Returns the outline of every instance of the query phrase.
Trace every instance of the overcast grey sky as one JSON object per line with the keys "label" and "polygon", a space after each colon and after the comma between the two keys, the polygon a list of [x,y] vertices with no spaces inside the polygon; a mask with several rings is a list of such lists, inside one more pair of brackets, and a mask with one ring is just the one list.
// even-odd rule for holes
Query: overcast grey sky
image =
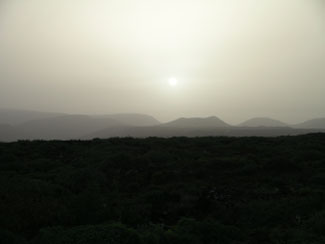
{"label": "overcast grey sky", "polygon": [[[150,114],[163,121],[183,116],[204,116],[215,115],[229,122],[235,123],[256,116],[266,116],[290,122],[299,121],[315,117],[325,117],[325,0],[113,0],[0,0],[0,107],[79,113],[102,113],[133,112]],[[178,83],[170,85],[171,78]]]}

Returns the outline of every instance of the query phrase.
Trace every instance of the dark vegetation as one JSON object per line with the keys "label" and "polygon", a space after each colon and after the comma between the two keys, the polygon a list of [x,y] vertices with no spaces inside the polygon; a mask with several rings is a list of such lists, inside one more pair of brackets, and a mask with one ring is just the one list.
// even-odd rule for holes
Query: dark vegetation
{"label": "dark vegetation", "polygon": [[325,243],[325,133],[292,137],[264,138],[253,137],[241,138],[212,137],[196,138],[174,138],[166,139],[158,138],[136,139],[132,138],[84,141],[24,141],[0,144],[0,244],[7,244],[76,244],[102,244],[107,243],[136,244],[161,244],[165,243],[182,244],[272,243],[276,244],[285,243]]}

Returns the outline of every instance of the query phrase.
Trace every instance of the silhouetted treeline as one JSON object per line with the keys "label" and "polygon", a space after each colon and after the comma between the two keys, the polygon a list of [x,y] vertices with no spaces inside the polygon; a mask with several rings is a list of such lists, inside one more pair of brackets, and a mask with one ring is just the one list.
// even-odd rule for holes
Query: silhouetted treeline
{"label": "silhouetted treeline", "polygon": [[24,141],[0,144],[0,244],[102,244],[106,243],[127,244],[185,244],[243,243],[241,244],[282,243],[294,244],[301,243],[325,243],[325,133],[293,137],[263,138],[256,137],[240,138],[212,137],[192,138],[181,137],[166,139],[158,138],[136,139],[131,138],[84,141]]}

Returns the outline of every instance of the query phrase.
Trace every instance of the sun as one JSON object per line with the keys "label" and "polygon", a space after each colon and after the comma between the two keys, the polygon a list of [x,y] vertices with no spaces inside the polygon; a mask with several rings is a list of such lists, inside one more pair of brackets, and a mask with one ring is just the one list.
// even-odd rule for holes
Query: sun
{"label": "sun", "polygon": [[168,82],[170,86],[174,87],[178,85],[178,80],[174,77],[172,77],[168,79]]}

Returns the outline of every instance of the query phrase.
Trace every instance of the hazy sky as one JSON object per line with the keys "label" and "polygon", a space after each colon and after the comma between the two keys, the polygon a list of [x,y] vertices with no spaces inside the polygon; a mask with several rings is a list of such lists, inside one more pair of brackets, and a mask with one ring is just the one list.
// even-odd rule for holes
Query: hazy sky
{"label": "hazy sky", "polygon": [[[100,113],[133,112],[150,114],[163,121],[182,116],[204,116],[215,115],[229,122],[235,123],[256,116],[267,116],[290,122],[325,116],[325,0],[99,0],[0,0],[0,107],[79,113]],[[168,84],[171,78],[178,83],[173,85]]]}

